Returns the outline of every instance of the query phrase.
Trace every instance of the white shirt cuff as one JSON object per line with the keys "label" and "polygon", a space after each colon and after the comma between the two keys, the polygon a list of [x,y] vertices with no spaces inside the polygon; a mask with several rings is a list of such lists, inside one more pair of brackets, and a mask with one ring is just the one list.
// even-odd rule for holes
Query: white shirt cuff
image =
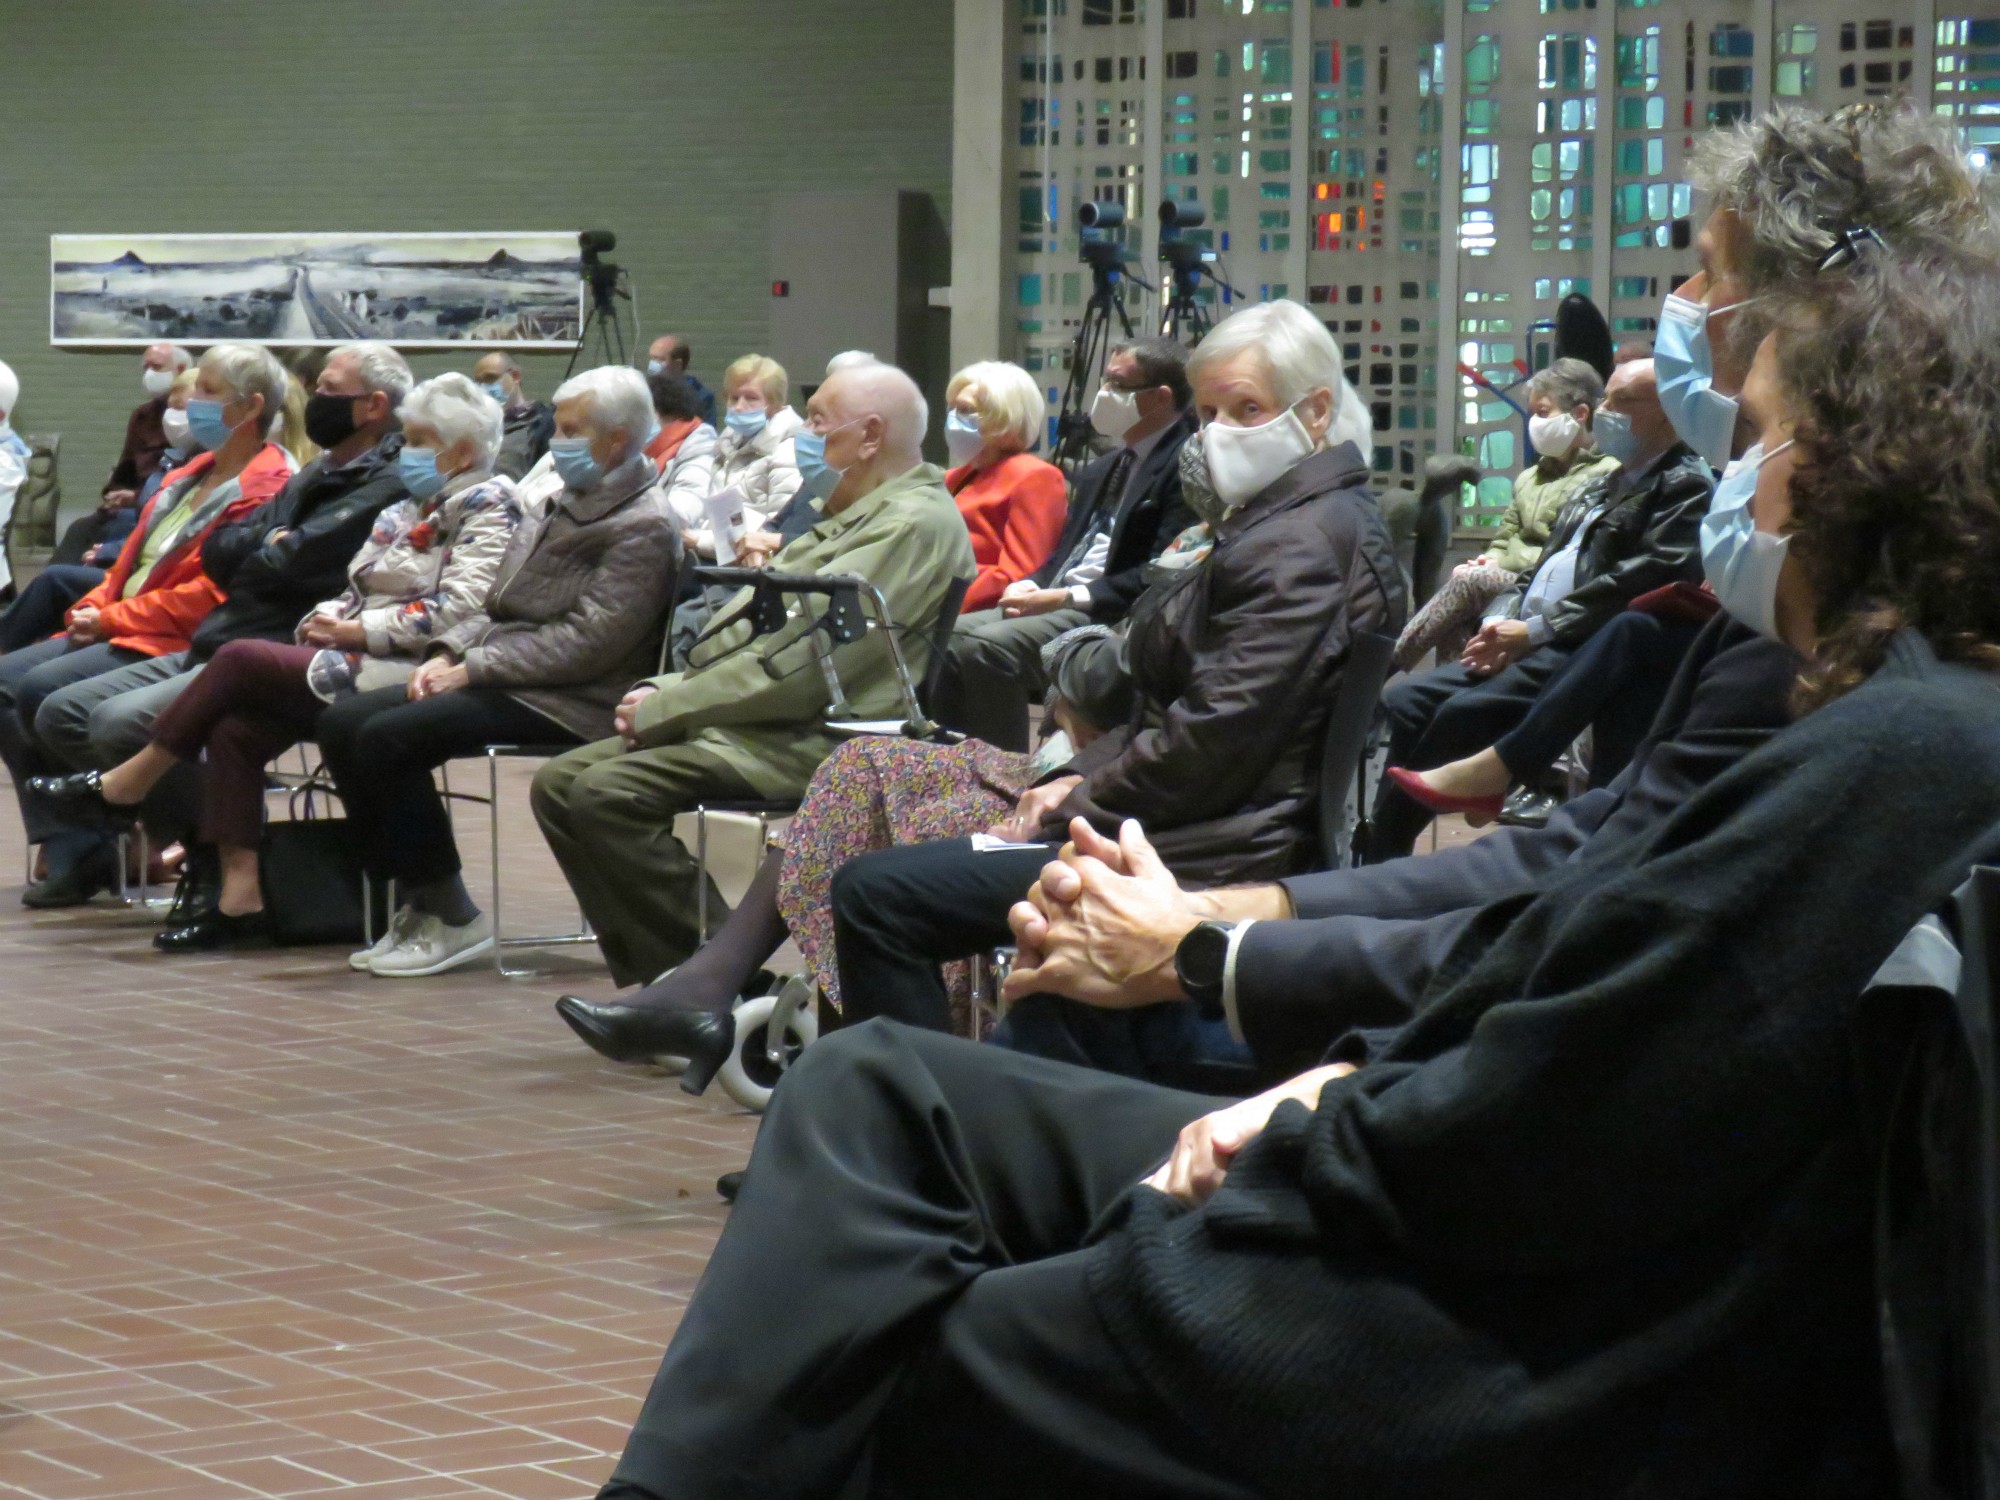
{"label": "white shirt cuff", "polygon": [[1243,919],[1232,927],[1226,947],[1222,981],[1222,1005],[1225,1019],[1232,1038],[1240,1044],[1246,1041],[1238,1018],[1236,984],[1236,970],[1239,949],[1244,936],[1257,919]]}
{"label": "white shirt cuff", "polygon": [[1084,584],[1075,584],[1070,587],[1069,592],[1070,601],[1073,607],[1086,610],[1090,608],[1092,601],[1089,586]]}
{"label": "white shirt cuff", "polygon": [[1548,643],[1552,636],[1552,630],[1545,616],[1538,615],[1531,618],[1527,623],[1529,640],[1532,645],[1538,648]]}

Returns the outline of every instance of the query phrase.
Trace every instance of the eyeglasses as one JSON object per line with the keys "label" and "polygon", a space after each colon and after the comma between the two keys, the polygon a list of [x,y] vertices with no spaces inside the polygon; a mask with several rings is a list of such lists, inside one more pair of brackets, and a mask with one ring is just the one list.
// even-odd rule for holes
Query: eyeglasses
{"label": "eyeglasses", "polygon": [[1816,272],[1821,273],[1848,267],[1859,261],[1864,252],[1887,251],[1886,243],[1878,231],[1868,226],[1855,226],[1839,230],[1834,237],[1834,245],[1816,262]]}

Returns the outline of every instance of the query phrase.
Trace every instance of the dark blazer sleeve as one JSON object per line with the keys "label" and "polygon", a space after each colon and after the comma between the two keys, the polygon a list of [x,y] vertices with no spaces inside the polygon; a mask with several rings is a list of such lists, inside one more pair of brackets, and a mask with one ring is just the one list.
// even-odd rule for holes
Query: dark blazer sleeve
{"label": "dark blazer sleeve", "polygon": [[1103,456],[1078,469],[1071,479],[1067,501],[1065,524],[1052,551],[1032,576],[1038,587],[1051,589],[1059,583],[1058,573],[1086,529],[1095,525],[1102,498],[1101,490],[1116,458],[1116,453]]}
{"label": "dark blazer sleeve", "polygon": [[315,508],[302,522],[285,528],[285,536],[259,545],[239,565],[232,586],[252,591],[261,587],[292,593],[311,593],[324,598],[336,597],[348,585],[348,566],[367,538],[380,511],[406,494],[394,466],[386,466],[373,477],[352,490]]}
{"label": "dark blazer sleeve", "polygon": [[1153,491],[1135,503],[1134,513],[1126,522],[1128,533],[1135,527],[1145,528],[1142,547],[1139,535],[1121,536],[1118,550],[1135,559],[1117,572],[1110,571],[1088,586],[1091,598],[1090,614],[1094,620],[1118,620],[1127,615],[1146,586],[1146,567],[1176,537],[1197,520],[1185,502],[1177,460],[1169,466]]}
{"label": "dark blazer sleeve", "polygon": [[103,488],[104,493],[120,489],[138,490],[146,479],[158,466],[166,447],[161,414],[163,404],[148,400],[137,407],[130,415],[124,440],[119,457]]}
{"label": "dark blazer sleeve", "polygon": [[[1246,533],[1230,553],[1213,553],[1205,580],[1191,585],[1210,589],[1203,639],[1189,661],[1186,685],[1157,722],[1121,740],[1111,735],[1090,747],[1076,762],[1090,772],[1058,811],[1062,822],[1083,815],[1102,829],[1126,817],[1142,817],[1150,829],[1169,829],[1235,812],[1251,798],[1275,756],[1291,743],[1299,708],[1294,689],[1325,650],[1329,630],[1345,630],[1346,583],[1360,547],[1358,510],[1345,509],[1325,529],[1300,510],[1267,518],[1268,534]],[[1101,762],[1089,754],[1102,746],[1117,747]]]}
{"label": "dark blazer sleeve", "polygon": [[[1616,556],[1554,606],[1547,618],[1553,642],[1572,645],[1588,637],[1639,595],[1681,580],[1694,581],[1700,577],[1699,525],[1708,508],[1714,485],[1700,462],[1681,461],[1661,472],[1628,528],[1620,530],[1615,544]],[[1595,550],[1588,540],[1584,550],[1586,559]],[[1600,517],[1600,527],[1617,518]]]}

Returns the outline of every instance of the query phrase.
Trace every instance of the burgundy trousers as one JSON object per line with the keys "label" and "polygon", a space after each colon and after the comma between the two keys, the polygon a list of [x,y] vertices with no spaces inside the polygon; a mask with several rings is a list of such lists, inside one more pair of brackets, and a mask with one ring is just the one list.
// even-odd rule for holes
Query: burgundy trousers
{"label": "burgundy trousers", "polygon": [[202,842],[255,849],[259,844],[264,821],[265,765],[290,746],[312,737],[326,706],[307,686],[306,668],[317,648],[246,639],[225,644],[196,678],[154,721],[151,741],[184,761],[203,757],[202,806],[197,833]]}

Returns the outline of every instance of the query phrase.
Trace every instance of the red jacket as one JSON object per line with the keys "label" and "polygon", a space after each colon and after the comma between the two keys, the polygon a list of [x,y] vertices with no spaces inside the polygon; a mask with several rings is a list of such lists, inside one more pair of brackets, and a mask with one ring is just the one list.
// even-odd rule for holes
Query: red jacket
{"label": "red jacket", "polygon": [[217,527],[237,521],[279,493],[293,474],[293,459],[282,447],[267,443],[239,475],[240,496],[220,510],[199,533],[188,535],[158,558],[142,591],[127,600],[119,596],[138,564],[140,550],[155,513],[184,478],[197,478],[215,462],[212,454],[202,453],[163,478],[104,580],[71,608],[97,608],[103,639],[116,646],[156,657],[186,649],[198,624],[226,595],[202,570],[202,544]]}
{"label": "red jacket", "polygon": [[969,465],[951,470],[945,477],[969,532],[978,571],[964,601],[963,612],[995,607],[1008,584],[1029,577],[1043,565],[1061,535],[1067,508],[1066,480],[1061,470],[1051,463],[1025,453],[1016,453],[976,473]]}

